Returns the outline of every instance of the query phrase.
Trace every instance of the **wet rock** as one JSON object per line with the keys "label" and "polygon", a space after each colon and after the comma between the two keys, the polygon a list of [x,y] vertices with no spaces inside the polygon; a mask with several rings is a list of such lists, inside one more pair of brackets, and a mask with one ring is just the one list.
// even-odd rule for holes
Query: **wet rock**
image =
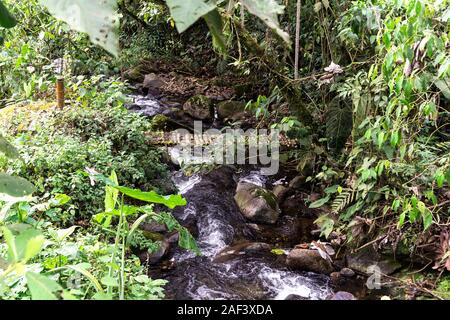
{"label": "wet rock", "polygon": [[280,184],[281,185],[276,185],[273,190],[274,195],[277,197],[278,201],[278,203],[282,203],[282,201],[286,198],[287,194],[290,190],[290,188]]}
{"label": "wet rock", "polygon": [[138,65],[138,66],[132,68],[125,71],[123,75],[124,75],[124,78],[132,82],[142,82],[144,78],[143,70],[142,66]]}
{"label": "wet rock", "polygon": [[338,291],[328,300],[357,300],[354,295],[348,292],[342,291]]}
{"label": "wet rock", "polygon": [[306,177],[302,175],[298,175],[292,179],[289,183],[289,187],[294,189],[298,189],[302,187],[305,182],[306,178]]}
{"label": "wet rock", "polygon": [[287,296],[284,300],[308,300],[308,298],[298,295],[294,294],[291,294]]}
{"label": "wet rock", "polygon": [[158,250],[154,252],[150,252],[146,251],[139,254],[139,257],[142,263],[147,263],[151,265],[157,264],[158,263],[166,256],[170,249],[170,244],[168,241],[164,240],[160,243]]}
{"label": "wet rock", "polygon": [[145,75],[142,87],[148,89],[158,89],[162,87],[165,83],[165,82],[158,77],[155,73],[153,73]]}
{"label": "wet rock", "polygon": [[246,115],[245,106],[245,102],[237,101],[224,101],[217,104],[217,110],[219,118],[224,119],[229,119],[233,121],[236,121],[241,119],[245,117]]}
{"label": "wet rock", "polygon": [[163,233],[167,231],[168,230],[166,225],[164,224],[158,223],[155,221],[151,221],[153,222],[145,222],[140,225],[140,227],[143,231],[152,232]]}
{"label": "wet rock", "polygon": [[286,261],[288,267],[298,270],[309,271],[322,274],[329,274],[334,271],[334,268],[329,260],[323,259],[317,250],[303,249],[292,249],[288,255]]}
{"label": "wet rock", "polygon": [[190,98],[183,106],[183,110],[192,117],[196,119],[203,120],[211,120],[213,117],[213,107],[211,99],[203,95],[198,95]]}
{"label": "wet rock", "polygon": [[344,277],[349,278],[353,277],[355,274],[355,273],[352,269],[348,268],[343,268],[342,270],[341,268],[340,275]]}
{"label": "wet rock", "polygon": [[339,285],[341,281],[342,278],[339,272],[332,272],[330,275],[330,279],[332,284],[337,285]]}
{"label": "wet rock", "polygon": [[391,257],[381,255],[376,252],[372,249],[366,249],[359,253],[347,256],[347,267],[356,271],[364,274],[369,275],[373,274],[373,268],[376,267],[380,268],[380,272],[383,274],[388,275],[392,274],[403,266],[400,263]]}
{"label": "wet rock", "polygon": [[228,247],[219,252],[215,258],[214,258],[213,262],[219,263],[223,263],[227,261],[231,260],[241,255],[257,254],[260,255],[265,253],[269,253],[272,248],[272,246],[266,243],[256,242],[247,242]]}
{"label": "wet rock", "polygon": [[280,210],[278,206],[277,200],[273,193],[263,188],[253,184],[245,182],[239,182],[234,199],[244,217],[251,221],[266,224],[274,224],[277,220],[279,216]]}
{"label": "wet rock", "polygon": [[288,216],[281,216],[275,225],[267,225],[250,223],[246,225],[251,229],[256,240],[278,245],[284,247],[291,247],[301,242],[309,242],[311,239],[310,232],[314,225],[313,220]]}
{"label": "wet rock", "polygon": [[284,200],[280,206],[283,214],[293,216],[300,216],[306,207],[304,202],[304,198],[300,194],[296,194],[289,197]]}

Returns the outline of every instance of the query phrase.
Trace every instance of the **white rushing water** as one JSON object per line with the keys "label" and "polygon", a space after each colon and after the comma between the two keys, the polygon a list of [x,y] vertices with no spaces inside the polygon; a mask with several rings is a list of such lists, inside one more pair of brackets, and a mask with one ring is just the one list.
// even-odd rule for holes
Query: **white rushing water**
{"label": "white rushing water", "polygon": [[[198,267],[192,267],[187,274],[181,276],[187,277],[188,284],[186,290],[188,295],[193,299],[241,299],[243,291],[247,290],[253,294],[260,291],[263,298],[268,297],[272,299],[284,299],[290,295],[295,295],[307,299],[323,299],[332,292],[325,281],[318,281],[317,275],[293,272],[286,269],[276,269],[263,261],[242,255],[235,259],[221,263],[213,263],[213,260],[219,252],[226,248],[232,241],[235,231],[227,219],[230,208],[224,207],[211,203],[206,215],[199,216],[197,210],[195,201],[188,204],[181,218],[185,219],[191,215],[196,215],[199,232],[197,240],[198,245],[202,253],[202,259],[200,264],[202,271],[197,274]],[[198,174],[188,178],[179,173],[175,173],[173,179],[182,194],[195,190],[195,186],[202,181]],[[263,186],[267,183],[266,178],[255,172],[250,173],[239,180]],[[182,261],[200,259],[190,252],[183,252],[174,256],[178,263]]]}

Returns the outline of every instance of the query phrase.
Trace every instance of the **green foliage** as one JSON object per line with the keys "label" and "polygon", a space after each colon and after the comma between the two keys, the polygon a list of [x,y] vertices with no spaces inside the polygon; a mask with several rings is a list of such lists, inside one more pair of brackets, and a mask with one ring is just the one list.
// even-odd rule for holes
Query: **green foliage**
{"label": "green foliage", "polygon": [[[86,167],[95,169],[100,172],[112,170],[120,170],[119,178],[127,186],[154,190],[165,193],[173,188],[166,174],[166,168],[160,161],[161,153],[147,142],[145,131],[150,129],[150,121],[136,114],[130,113],[120,105],[99,109],[92,107],[71,107],[61,110],[51,107],[46,110],[33,112],[21,107],[10,108],[14,115],[12,122],[5,114],[6,133],[15,139],[15,145],[25,162],[11,161],[3,161],[1,168],[19,176],[27,176],[36,186],[41,196],[47,191],[51,194],[62,193],[70,196],[79,216],[88,217],[97,212],[103,205],[102,197],[98,195],[102,185],[91,186],[89,180],[83,174]],[[102,104],[102,94],[98,91],[90,100],[95,99],[95,103]],[[23,128],[17,133],[17,128]]]}
{"label": "green foliage", "polygon": [[92,42],[100,45],[111,53],[117,56],[119,44],[117,33],[117,28],[119,21],[119,17],[117,14],[117,0],[92,1],[74,0],[40,0],[41,4],[47,7],[52,15],[67,22],[72,29],[79,31],[88,33]]}
{"label": "green foliage", "polygon": [[[448,17],[445,13],[448,7],[447,1],[439,2],[417,0],[413,1],[396,1],[356,2],[343,14],[339,28],[341,40],[349,46],[352,59],[369,54],[373,55],[372,61],[376,61],[366,70],[361,70],[334,85],[332,90],[337,92],[340,99],[353,102],[352,119],[347,119],[345,123],[353,123],[352,133],[353,145],[346,155],[345,169],[348,173],[344,188],[335,191],[331,211],[340,215],[341,221],[349,221],[357,215],[372,218],[382,215],[387,222],[394,219],[403,231],[421,226],[421,230],[431,229],[435,219],[440,219],[447,214],[445,207],[439,204],[440,190],[446,187],[446,174],[449,170],[450,160],[448,150],[441,144],[449,137],[444,125],[449,120],[449,112],[446,106],[446,82],[450,74],[448,49]],[[327,134],[330,138],[338,133]],[[375,4],[379,17],[373,9]]]}
{"label": "green foliage", "polygon": [[15,26],[16,25],[16,21],[12,15],[9,12],[3,3],[0,0],[0,27],[7,28],[11,28]]}
{"label": "green foliage", "polygon": [[[27,217],[20,219],[28,223],[13,223],[14,219],[5,220],[7,225],[0,230],[5,242],[0,244],[0,295],[2,299],[30,299],[46,300],[69,299],[152,299],[164,297],[162,287],[166,282],[162,280],[152,280],[145,273],[145,269],[132,257],[125,253],[130,249],[129,245],[145,245],[147,250],[156,250],[159,244],[137,238],[139,225],[147,219],[166,224],[170,231],[176,230],[180,233],[179,244],[184,248],[200,253],[195,242],[187,230],[181,226],[170,214],[164,213],[159,214],[154,212],[151,206],[137,207],[124,204],[115,172],[107,179],[112,183],[106,186],[105,202],[105,212],[93,218],[100,224],[96,235],[90,234],[84,235],[78,234],[75,242],[70,238],[77,230],[76,225],[65,229],[55,229],[50,222],[39,223],[34,218],[37,212],[30,210],[26,213]],[[54,206],[62,206],[71,199],[64,195],[59,195],[48,203]],[[127,219],[142,213],[130,227]],[[6,216],[10,217],[21,213],[16,210],[11,210]],[[119,217],[115,231],[111,235],[110,231],[116,222]],[[139,190],[135,190],[127,196],[139,195]],[[95,174],[92,178],[105,180],[105,178]],[[169,196],[166,205],[172,206]],[[41,210],[50,210],[45,204]],[[3,253],[6,253],[7,259],[2,259]],[[22,204],[28,203],[23,200]]]}

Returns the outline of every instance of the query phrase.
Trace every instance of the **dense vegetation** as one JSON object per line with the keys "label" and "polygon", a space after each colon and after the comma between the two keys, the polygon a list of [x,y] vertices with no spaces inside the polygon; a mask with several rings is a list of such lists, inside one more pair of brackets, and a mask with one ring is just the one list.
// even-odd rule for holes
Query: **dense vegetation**
{"label": "dense vegetation", "polygon": [[[320,194],[320,198],[307,200],[307,206],[322,209],[316,222],[324,240],[332,236],[349,249],[375,244],[380,251],[393,253],[436,272],[426,273],[422,277],[433,279],[432,293],[438,297],[449,298],[450,242],[450,3],[446,0],[342,0],[140,1],[105,1],[104,7],[92,0],[92,5],[113,20],[108,22],[89,21],[87,29],[66,17],[71,14],[54,8],[53,1],[37,0],[19,1],[1,0],[0,5],[0,197],[1,204],[0,219],[0,299],[141,299],[162,298],[165,281],[148,278],[145,266],[134,253],[136,248],[157,252],[159,241],[144,236],[138,226],[143,222],[156,222],[179,232],[179,246],[199,253],[192,236],[160,205],[170,208],[187,204],[181,196],[159,197],[177,192],[170,181],[165,156],[158,147],[149,143],[147,132],[154,130],[152,120],[124,109],[132,83],[140,81],[157,66],[162,73],[175,73],[224,82],[233,87],[239,99],[244,99],[256,127],[279,127],[297,144],[282,155],[282,167],[296,170],[310,190]],[[66,105],[62,109],[54,106],[55,81],[63,77],[66,85]],[[90,3],[80,9],[93,10]],[[57,73],[62,62],[63,73]]]}

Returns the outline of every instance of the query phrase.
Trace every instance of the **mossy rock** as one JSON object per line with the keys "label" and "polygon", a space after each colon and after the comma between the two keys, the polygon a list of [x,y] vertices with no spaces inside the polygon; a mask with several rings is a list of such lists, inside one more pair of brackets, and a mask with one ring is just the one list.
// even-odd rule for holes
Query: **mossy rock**
{"label": "mossy rock", "polygon": [[213,117],[213,104],[211,99],[204,95],[197,95],[192,97],[183,105],[183,109],[187,114],[196,119],[203,120],[211,120]]}
{"label": "mossy rock", "polygon": [[224,101],[217,104],[217,110],[219,118],[224,119],[230,119],[235,121],[241,119],[245,116],[246,112],[245,111],[245,106],[246,106],[245,102],[239,101]]}
{"label": "mossy rock", "polygon": [[267,224],[274,224],[278,219],[280,211],[275,195],[271,192],[251,183],[239,183],[236,192],[234,199],[244,217],[253,222]]}
{"label": "mossy rock", "polygon": [[164,131],[169,129],[171,126],[171,119],[166,116],[161,114],[156,114],[152,119],[152,123],[151,123],[153,131],[154,130],[160,130]]}

